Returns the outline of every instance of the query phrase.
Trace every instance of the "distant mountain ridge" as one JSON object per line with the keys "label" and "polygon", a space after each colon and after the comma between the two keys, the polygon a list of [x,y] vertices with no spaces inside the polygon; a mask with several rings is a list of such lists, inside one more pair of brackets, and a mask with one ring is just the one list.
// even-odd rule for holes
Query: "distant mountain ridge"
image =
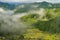
{"label": "distant mountain ridge", "polygon": [[60,3],[52,3],[44,1],[42,2],[35,2],[34,4],[40,5],[38,6],[44,8],[45,7],[46,8],[50,7],[51,8],[60,8]]}
{"label": "distant mountain ridge", "polygon": [[60,8],[60,3],[52,3],[44,1],[42,2],[38,2],[30,3],[26,3],[19,5],[19,6],[23,5],[28,8],[30,8],[34,6],[38,6],[38,8]]}
{"label": "distant mountain ridge", "polygon": [[[0,7],[4,7],[3,8],[12,10],[19,6],[24,5],[25,9],[27,8],[28,9],[32,8],[31,9],[33,8],[34,9],[41,8],[60,8],[60,3],[51,3],[44,1],[43,2],[39,2],[29,3],[25,3],[13,2],[8,3],[10,2],[0,2]],[[38,6],[34,8],[34,7],[32,6]]]}
{"label": "distant mountain ridge", "polygon": [[24,12],[27,12],[33,10],[39,10],[41,8],[60,8],[60,3],[52,3],[44,1],[43,2],[39,2],[29,3],[22,4],[17,6],[16,9],[16,13],[22,12],[20,13]]}
{"label": "distant mountain ridge", "polygon": [[16,5],[14,4],[12,4],[4,2],[0,2],[0,7],[7,9],[11,9],[10,10],[14,9]]}

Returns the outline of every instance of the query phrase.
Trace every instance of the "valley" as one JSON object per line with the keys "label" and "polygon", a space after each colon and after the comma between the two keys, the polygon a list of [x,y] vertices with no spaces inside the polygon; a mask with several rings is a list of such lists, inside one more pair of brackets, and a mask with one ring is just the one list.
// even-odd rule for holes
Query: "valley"
{"label": "valley", "polygon": [[[8,3],[4,3],[0,2],[0,6],[1,4],[0,9],[0,40],[60,40],[60,4],[59,6],[60,3],[53,3],[55,4],[47,2],[43,1],[45,2],[41,2],[27,3],[23,3],[19,4],[21,3],[15,3],[17,4],[13,3],[14,4]],[[5,5],[2,5],[3,4]]]}

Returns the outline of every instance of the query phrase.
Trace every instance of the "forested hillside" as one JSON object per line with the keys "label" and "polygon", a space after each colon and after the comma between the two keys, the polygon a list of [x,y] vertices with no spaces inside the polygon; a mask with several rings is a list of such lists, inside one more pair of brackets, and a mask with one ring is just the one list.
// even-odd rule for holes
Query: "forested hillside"
{"label": "forested hillside", "polygon": [[60,3],[51,3],[44,1],[43,2],[39,2],[29,3],[24,3],[17,6],[15,10],[15,13],[19,13],[28,12],[32,10],[39,10],[41,8],[53,8],[51,9],[56,8],[60,8]]}
{"label": "forested hillside", "polygon": [[4,8],[5,9],[13,10],[16,6],[15,4],[6,3],[4,2],[0,2],[0,7]]}
{"label": "forested hillside", "polygon": [[15,3],[11,4],[13,3],[8,3],[0,2],[0,40],[60,40],[60,3],[53,3],[42,1],[44,2],[40,2],[28,3],[17,3],[17,4]]}

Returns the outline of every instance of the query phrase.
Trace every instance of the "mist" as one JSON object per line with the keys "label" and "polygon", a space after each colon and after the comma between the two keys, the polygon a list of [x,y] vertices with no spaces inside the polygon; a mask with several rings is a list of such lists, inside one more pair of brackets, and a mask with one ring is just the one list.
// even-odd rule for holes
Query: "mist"
{"label": "mist", "polygon": [[[15,14],[14,11],[10,10],[5,10],[2,8],[0,8],[0,32],[7,33],[12,33],[16,34],[17,33],[18,34],[24,32],[25,32],[25,29],[26,31],[29,27],[24,24],[24,23],[19,21],[21,17],[25,16],[26,15],[28,14],[26,13],[19,13]],[[45,10],[41,8],[40,10],[35,12],[35,11],[32,13],[36,13],[40,15],[41,17],[41,18],[45,15],[44,11]],[[31,12],[30,11],[30,13],[31,13]]]}
{"label": "mist", "polygon": [[14,11],[9,10],[5,10],[2,8],[0,8],[0,32],[7,33],[17,33],[17,34],[21,32],[22,32],[27,29],[27,26],[25,25],[21,22],[19,22],[20,17],[24,16],[26,14],[22,13],[24,14],[14,14]]}

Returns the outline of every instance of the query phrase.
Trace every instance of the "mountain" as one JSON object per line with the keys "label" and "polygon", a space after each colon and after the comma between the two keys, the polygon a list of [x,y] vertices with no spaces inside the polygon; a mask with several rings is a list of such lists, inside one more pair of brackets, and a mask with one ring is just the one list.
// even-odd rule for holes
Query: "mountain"
{"label": "mountain", "polygon": [[44,1],[42,2],[35,2],[34,4],[40,5],[39,6],[39,7],[44,8],[60,8],[60,3],[52,3]]}
{"label": "mountain", "polygon": [[[16,8],[18,9],[22,8],[20,9],[27,11],[31,9],[32,11],[32,9],[36,10],[34,9],[45,8],[60,8],[60,3],[52,3],[44,1],[42,2],[36,2],[30,3],[26,3],[14,2],[0,2],[0,7],[2,7],[6,9],[12,10]],[[23,6],[25,7],[21,8],[23,4]]]}
{"label": "mountain", "polygon": [[53,4],[51,3],[46,2],[44,1],[45,2],[40,2],[28,3],[22,4],[17,6],[16,9],[16,13],[19,12],[23,13],[21,12],[27,12],[33,10],[39,10],[41,8],[51,8]]}
{"label": "mountain", "polygon": [[0,2],[0,7],[5,8],[3,9],[8,9],[13,10],[16,6],[17,5],[10,3],[12,4],[4,2]]}
{"label": "mountain", "polygon": [[44,1],[43,2],[39,2],[29,3],[25,3],[21,4],[16,7],[16,11],[14,12],[22,12],[20,13],[24,12],[27,12],[33,10],[39,10],[41,8],[60,8],[60,3],[52,3]]}
{"label": "mountain", "polygon": [[[52,3],[44,1],[42,2],[38,2],[30,3],[26,3],[22,4],[22,5],[30,7],[36,6],[38,6],[40,8],[51,8],[60,7],[60,3]],[[20,4],[19,6],[21,6]],[[33,5],[34,6],[32,6],[32,5]]]}
{"label": "mountain", "polygon": [[42,3],[41,1],[39,7],[44,8],[48,7],[46,8],[51,7],[52,7],[52,3],[47,2],[43,1]]}
{"label": "mountain", "polygon": [[53,4],[55,8],[60,8],[60,3],[55,3]]}

